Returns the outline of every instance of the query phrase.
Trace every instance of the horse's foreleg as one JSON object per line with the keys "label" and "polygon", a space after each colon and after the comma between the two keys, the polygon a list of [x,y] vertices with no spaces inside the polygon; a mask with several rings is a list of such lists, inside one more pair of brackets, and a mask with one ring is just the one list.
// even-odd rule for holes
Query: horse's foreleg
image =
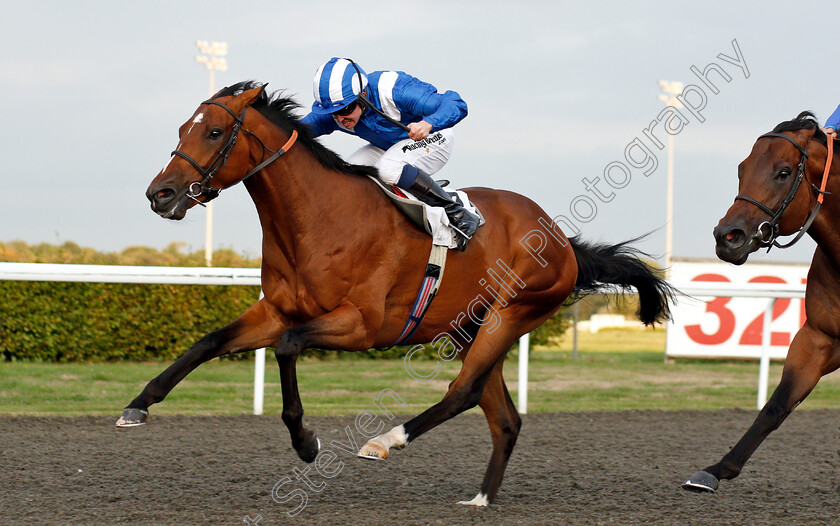
{"label": "horse's foreleg", "polygon": [[713,492],[717,490],[719,480],[736,478],[748,460],[768,435],[780,426],[797,405],[807,397],[822,376],[838,368],[838,355],[831,340],[822,333],[806,324],[794,338],[785,361],[781,381],[749,429],[734,447],[717,463],[698,472],[683,484],[684,489],[700,492]]}
{"label": "horse's foreleg", "polygon": [[320,441],[311,430],[306,429],[303,425],[303,409],[298,388],[296,372],[296,364],[298,357],[304,348],[304,344],[300,337],[287,331],[280,340],[275,350],[275,356],[277,360],[280,372],[283,405],[282,418],[290,433],[293,447],[301,459],[307,462],[311,462],[316,458],[320,448]]}
{"label": "horse's foreleg", "polygon": [[273,344],[285,327],[273,316],[268,315],[269,306],[261,300],[236,320],[222,329],[209,333],[203,337],[159,375],[148,383],[141,393],[126,408],[116,423],[117,427],[130,427],[145,424],[149,418],[148,407],[163,400],[178,383],[200,364],[222,355],[251,350]]}
{"label": "horse's foreleg", "polygon": [[283,401],[282,418],[290,433],[293,447],[301,459],[310,463],[317,457],[320,447],[320,442],[314,433],[303,426],[303,410],[298,388],[296,372],[296,363],[299,356],[304,349],[313,347],[330,349],[363,350],[369,348],[372,343],[372,333],[364,328],[362,315],[355,306],[345,305],[329,313],[285,332],[280,338],[276,346],[275,353],[280,372]]}
{"label": "horse's foreleg", "polygon": [[473,500],[460,502],[459,504],[484,506],[494,501],[499,488],[508,462],[516,442],[521,426],[521,419],[510,397],[502,376],[503,362],[499,361],[494,368],[486,385],[479,405],[484,412],[490,429],[493,443],[493,448],[490,460],[479,492]]}

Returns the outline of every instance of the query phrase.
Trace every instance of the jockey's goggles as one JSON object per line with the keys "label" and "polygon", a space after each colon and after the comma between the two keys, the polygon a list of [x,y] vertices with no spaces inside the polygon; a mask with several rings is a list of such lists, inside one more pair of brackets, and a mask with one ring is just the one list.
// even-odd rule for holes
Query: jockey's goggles
{"label": "jockey's goggles", "polygon": [[337,110],[332,114],[339,116],[346,116],[352,113],[356,108],[358,104],[358,100],[355,100],[343,108]]}

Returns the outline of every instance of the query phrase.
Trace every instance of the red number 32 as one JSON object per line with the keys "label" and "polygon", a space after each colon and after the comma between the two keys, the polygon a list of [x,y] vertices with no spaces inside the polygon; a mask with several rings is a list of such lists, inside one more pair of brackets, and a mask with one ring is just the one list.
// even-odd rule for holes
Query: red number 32
{"label": "red number 32", "polygon": [[[715,314],[719,321],[718,329],[713,333],[705,333],[699,324],[687,325],[685,329],[688,336],[694,341],[702,345],[717,345],[725,342],[732,337],[735,330],[736,322],[735,314],[726,305],[731,301],[732,297],[719,297],[707,302],[705,312]],[[746,327],[739,341],[740,345],[760,345],[763,326],[763,311]],[[771,344],[775,346],[789,346],[791,339],[789,332],[771,332]],[[774,320],[780,317],[790,305],[791,299],[780,298],[776,300],[771,318]],[[731,282],[724,275],[710,273],[696,276],[692,281],[711,282]],[[783,279],[773,276],[758,276],[748,281],[752,283],[786,283]],[[804,324],[804,307],[800,316],[800,325]]]}
{"label": "red number 32", "polygon": [[[689,325],[685,327],[686,332],[691,339],[696,342],[703,345],[718,345],[728,340],[734,332],[735,328],[735,314],[725,306],[732,299],[729,297],[718,297],[706,303],[706,312],[715,314],[719,320],[719,326],[717,331],[711,334],[705,333],[699,324]],[[724,276],[717,274],[702,274],[695,277],[692,281],[715,282],[729,282],[730,280]]]}

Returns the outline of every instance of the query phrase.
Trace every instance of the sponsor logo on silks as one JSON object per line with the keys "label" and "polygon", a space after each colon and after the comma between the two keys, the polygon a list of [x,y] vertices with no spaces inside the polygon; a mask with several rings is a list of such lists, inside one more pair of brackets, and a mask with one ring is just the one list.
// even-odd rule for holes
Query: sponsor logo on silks
{"label": "sponsor logo on silks", "polygon": [[426,138],[406,145],[402,147],[402,152],[412,151],[416,149],[421,148],[434,143],[438,143],[442,144],[446,142],[446,138],[439,132],[436,133]]}

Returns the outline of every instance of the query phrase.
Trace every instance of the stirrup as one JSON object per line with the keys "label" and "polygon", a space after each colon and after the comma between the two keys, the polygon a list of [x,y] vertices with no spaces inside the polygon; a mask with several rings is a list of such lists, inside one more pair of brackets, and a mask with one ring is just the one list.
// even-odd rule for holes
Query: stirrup
{"label": "stirrup", "polygon": [[463,237],[467,241],[471,240],[473,236],[468,235],[458,228],[452,223],[450,221],[450,227]]}
{"label": "stirrup", "polygon": [[465,251],[466,247],[468,243],[472,238],[472,236],[469,236],[460,229],[454,225],[451,221],[449,227],[456,232],[455,236],[456,248],[461,252]]}

